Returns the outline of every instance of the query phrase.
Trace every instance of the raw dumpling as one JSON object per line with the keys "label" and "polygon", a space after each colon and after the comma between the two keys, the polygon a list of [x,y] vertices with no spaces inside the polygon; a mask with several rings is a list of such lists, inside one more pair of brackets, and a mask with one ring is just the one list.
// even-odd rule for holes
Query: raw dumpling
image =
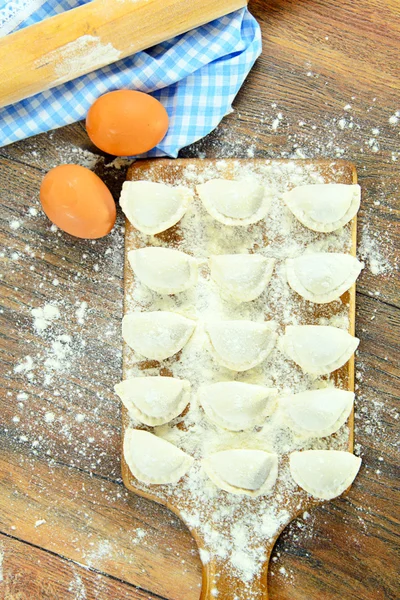
{"label": "raw dumpling", "polygon": [[128,314],[123,317],[122,324],[122,335],[125,342],[137,353],[149,359],[162,360],[167,358],[177,353],[187,342],[191,336],[195,328],[195,321],[174,313],[165,311],[152,311],[148,312],[137,312]]}
{"label": "raw dumpling", "polygon": [[332,253],[307,253],[295,258],[286,260],[286,269],[288,281],[291,288],[307,300],[320,304],[331,302],[337,299],[353,285],[361,271],[363,265],[356,258],[348,254]]}
{"label": "raw dumpling", "polygon": [[198,276],[198,265],[196,259],[182,252],[171,249],[155,247],[147,247],[135,250],[131,250],[128,254],[128,259],[133,270],[137,278],[149,288],[161,294],[175,294],[186,290],[196,284]]}
{"label": "raw dumpling", "polygon": [[327,326],[317,326],[310,325],[306,326],[287,326],[285,334],[279,341],[279,349],[282,351],[306,372],[315,375],[329,374],[339,368],[347,362],[353,354],[358,346],[359,342],[358,338],[354,337],[344,330],[335,327]]}
{"label": "raw dumpling", "polygon": [[132,418],[147,425],[154,426],[165,424],[179,415],[185,408],[189,402],[190,396],[190,384],[188,380],[181,380],[173,377],[152,376],[148,377],[136,377],[125,380],[115,385],[114,389],[128,411]]}
{"label": "raw dumpling", "polygon": [[202,463],[204,469],[208,476],[217,487],[231,493],[238,494],[242,494],[254,497],[264,494],[270,491],[276,482],[278,471],[278,458],[276,454],[271,453],[261,450],[237,449],[232,449],[218,452],[207,457]]}
{"label": "raw dumpling", "polygon": [[345,423],[351,412],[354,400],[354,393],[347,391],[334,388],[327,388],[298,393],[280,400],[280,406],[282,407],[285,421],[294,432],[299,435],[305,437],[326,437],[336,432]]}
{"label": "raw dumpling", "polygon": [[352,219],[356,214],[360,206],[360,202],[361,190],[358,184],[351,185],[341,184],[316,184],[312,185],[304,185],[294,188],[284,194],[283,199],[285,203],[298,220],[305,226],[312,230],[322,232],[332,232],[342,227]]}
{"label": "raw dumpling", "polygon": [[147,431],[132,429],[127,429],[124,436],[123,452],[127,464],[133,476],[140,481],[144,483],[155,484],[161,484],[176,483],[187,473],[193,462],[193,458],[169,442]]}
{"label": "raw dumpling", "polygon": [[303,489],[314,497],[326,500],[332,499],[343,493],[353,482],[359,470],[362,459],[349,452],[329,450],[308,450],[300,452],[294,452],[290,454],[290,467],[291,475],[296,483]]}
{"label": "raw dumpling", "polygon": [[209,260],[211,277],[218,286],[222,294],[232,300],[239,302],[244,302],[251,301],[258,297],[263,292],[271,277],[274,266],[274,259],[268,259],[258,254],[235,254],[231,255],[219,255],[211,256]]}
{"label": "raw dumpling", "polygon": [[198,399],[208,417],[216,424],[231,431],[238,431],[250,429],[262,424],[267,416],[271,414],[275,407],[276,389],[257,385],[232,381],[201,386],[198,391]]}
{"label": "raw dumpling", "polygon": [[235,320],[233,321],[223,321],[208,323],[205,327],[209,342],[209,348],[216,361],[223,366],[234,371],[244,371],[254,367],[264,361],[270,353],[275,345],[277,337],[275,330],[275,324],[271,322],[264,322],[260,323],[244,320]]}
{"label": "raw dumpling", "polygon": [[120,200],[120,205],[125,215],[135,228],[146,234],[153,235],[165,231],[177,223],[184,215],[193,197],[191,190],[184,187],[174,187],[159,183],[147,181],[126,181],[123,185]]}
{"label": "raw dumpling", "polygon": [[259,184],[255,179],[240,180],[214,179],[197,186],[196,189],[207,212],[216,220],[226,225],[235,226],[245,226],[259,221],[265,217],[269,209],[271,198],[267,193],[265,187]]}

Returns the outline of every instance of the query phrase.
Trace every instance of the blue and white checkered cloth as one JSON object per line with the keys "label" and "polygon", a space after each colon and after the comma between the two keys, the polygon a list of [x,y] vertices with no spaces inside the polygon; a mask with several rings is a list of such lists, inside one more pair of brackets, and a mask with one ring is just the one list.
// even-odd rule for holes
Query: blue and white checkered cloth
{"label": "blue and white checkered cloth", "polygon": [[[0,109],[0,146],[84,119],[91,104],[101,95],[109,91],[124,88],[150,93],[162,103],[168,112],[170,123],[167,135],[147,156],[177,156],[179,149],[190,144],[203,137],[216,127],[223,117],[231,111],[231,104],[256,59],[261,54],[261,36],[259,26],[247,9],[241,9],[205,25],[110,65],[12,105]],[[71,8],[84,4],[86,0],[48,0],[17,27],[22,28]],[[0,0],[0,7],[6,4],[11,0]]]}

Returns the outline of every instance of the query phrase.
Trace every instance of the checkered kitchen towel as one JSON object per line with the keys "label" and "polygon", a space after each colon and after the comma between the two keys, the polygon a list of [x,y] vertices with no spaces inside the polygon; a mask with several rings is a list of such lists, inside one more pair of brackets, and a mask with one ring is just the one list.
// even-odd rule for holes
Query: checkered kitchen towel
{"label": "checkered kitchen towel", "polygon": [[[170,125],[167,135],[147,156],[177,156],[179,149],[203,137],[217,126],[223,117],[231,111],[231,104],[256,59],[261,54],[261,38],[259,26],[247,9],[241,9],[219,19],[96,71],[12,105],[0,109],[0,146],[84,119],[92,102],[105,92],[122,88],[139,90],[150,93],[164,105],[169,115]],[[84,0],[25,0],[0,0],[0,33],[28,26],[41,20],[85,3]],[[24,5],[34,11],[15,28],[18,17],[16,8],[24,10]]]}

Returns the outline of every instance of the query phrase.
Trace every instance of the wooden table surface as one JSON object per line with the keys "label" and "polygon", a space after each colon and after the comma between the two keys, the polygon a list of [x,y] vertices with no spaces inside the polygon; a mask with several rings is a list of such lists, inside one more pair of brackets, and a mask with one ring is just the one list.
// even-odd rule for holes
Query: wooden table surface
{"label": "wooden table surface", "polygon": [[[38,191],[43,174],[52,166],[66,162],[91,163],[117,196],[126,172],[108,165],[112,159],[97,152],[88,140],[82,123],[0,149],[2,294],[0,319],[1,383],[1,426],[0,548],[2,559],[0,598],[24,600],[104,600],[141,599],[196,600],[199,596],[201,567],[196,547],[187,530],[168,510],[125,491],[120,478],[120,408],[111,387],[121,376],[121,343],[119,327],[122,314],[123,239],[121,214],[113,234],[95,243],[74,239],[50,227],[38,204]],[[269,582],[272,600],[398,599],[398,498],[395,494],[399,339],[399,291],[396,272],[398,241],[400,111],[399,79],[400,11],[398,0],[255,0],[249,4],[263,31],[263,52],[234,103],[234,110],[210,136],[182,152],[181,156],[334,157],[355,161],[363,193],[358,235],[366,266],[357,284],[357,335],[362,339],[357,357],[356,449],[363,459],[362,469],[348,496],[328,503],[293,523],[281,536],[274,551]],[[61,315],[43,330],[31,311],[48,303],[58,306]]]}

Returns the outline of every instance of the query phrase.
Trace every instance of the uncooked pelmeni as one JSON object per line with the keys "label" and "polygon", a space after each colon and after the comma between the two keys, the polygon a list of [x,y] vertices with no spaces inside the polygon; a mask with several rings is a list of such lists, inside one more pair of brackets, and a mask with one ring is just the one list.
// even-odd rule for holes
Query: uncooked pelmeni
{"label": "uncooked pelmeni", "polygon": [[307,492],[316,498],[327,500],[333,499],[343,493],[353,482],[359,470],[362,459],[349,452],[329,450],[306,450],[308,451],[294,452],[290,454],[290,468],[291,476],[298,485]]}
{"label": "uncooked pelmeni", "polygon": [[154,235],[168,229],[177,223],[184,215],[193,197],[193,194],[190,189],[183,187],[173,187],[162,183],[158,183],[147,181],[126,181],[123,185],[120,200],[120,205],[125,215],[135,228],[145,234]]}
{"label": "uncooked pelmeni", "polygon": [[352,256],[348,254],[334,253],[306,253],[301,256],[286,260],[286,269],[288,282],[291,288],[305,299],[315,303],[322,304],[331,302],[336,300],[354,284],[362,268],[362,263]]}
{"label": "uncooked pelmeni", "polygon": [[214,484],[221,489],[234,494],[242,494],[254,497],[270,492],[276,482],[278,471],[278,458],[276,454],[270,453],[262,450],[246,449],[231,449],[218,452],[209,456],[202,461],[203,469]]}
{"label": "uncooked pelmeni", "polygon": [[279,339],[279,349],[283,352],[297,364],[306,372],[317,376],[330,373],[341,367],[348,361],[355,351],[359,343],[359,339],[351,335],[347,332],[336,327],[307,325],[308,326],[287,326],[284,336]]}
{"label": "uncooked pelmeni", "polygon": [[311,390],[299,393],[280,399],[279,406],[283,412],[283,421],[293,430],[296,435],[303,437],[326,437],[338,431],[348,418],[353,408],[354,397],[354,393],[347,391],[334,388],[324,388],[326,389]]}
{"label": "uncooked pelmeni", "polygon": [[198,390],[198,399],[206,414],[211,421],[223,428],[232,431],[238,431],[251,429],[258,425],[262,425],[266,418],[273,412],[276,403],[277,389],[262,386],[234,381],[227,381],[201,386]]}
{"label": "uncooked pelmeni", "polygon": [[221,365],[229,369],[236,371],[244,371],[252,368],[264,361],[268,356],[275,345],[277,337],[275,330],[275,323],[271,322],[263,322],[259,323],[245,320],[235,320],[233,321],[224,321],[210,322],[205,325],[205,329],[208,339],[208,347],[215,360]]}
{"label": "uncooked pelmeni", "polygon": [[275,262],[274,259],[268,259],[259,254],[235,254],[231,255],[214,255],[210,257],[209,261],[211,277],[218,287],[222,296],[227,298],[236,302],[244,302],[251,301],[257,298],[264,290],[271,278]]}
{"label": "uncooked pelmeni", "polygon": [[167,358],[177,353],[187,342],[193,333],[196,323],[192,320],[175,313],[164,311],[151,311],[147,312],[138,312],[130,313],[124,316],[122,322],[122,336],[126,343],[137,353],[149,359],[162,360]]}
{"label": "uncooked pelmeni", "polygon": [[150,426],[158,426],[166,423],[178,416],[185,409],[189,402],[190,398],[190,382],[187,380],[183,380],[171,377],[155,376],[147,377],[136,377],[125,380],[119,383],[114,386],[115,391],[133,419]]}
{"label": "uncooked pelmeni", "polygon": [[177,250],[157,247],[146,247],[135,250],[131,250],[128,254],[128,260],[137,278],[150,289],[161,294],[176,294],[185,291],[196,284],[198,277],[198,264],[195,258]]}
{"label": "uncooked pelmeni", "polygon": [[147,431],[132,429],[127,429],[124,436],[123,451],[126,462],[133,476],[141,482],[149,484],[161,484],[176,483],[187,473],[193,462],[193,458],[169,442]]}
{"label": "uncooked pelmeni", "polygon": [[259,221],[265,217],[269,210],[271,198],[264,186],[260,184],[257,180],[253,178],[239,180],[213,179],[197,186],[196,189],[205,208],[212,217],[223,224],[231,226],[246,226]]}
{"label": "uncooked pelmeni", "polygon": [[332,232],[342,227],[350,221],[356,214],[360,206],[361,190],[358,184],[351,185],[341,184],[316,184],[312,185],[304,185],[294,188],[283,195],[283,199],[286,205],[300,222],[309,229],[320,232]]}

